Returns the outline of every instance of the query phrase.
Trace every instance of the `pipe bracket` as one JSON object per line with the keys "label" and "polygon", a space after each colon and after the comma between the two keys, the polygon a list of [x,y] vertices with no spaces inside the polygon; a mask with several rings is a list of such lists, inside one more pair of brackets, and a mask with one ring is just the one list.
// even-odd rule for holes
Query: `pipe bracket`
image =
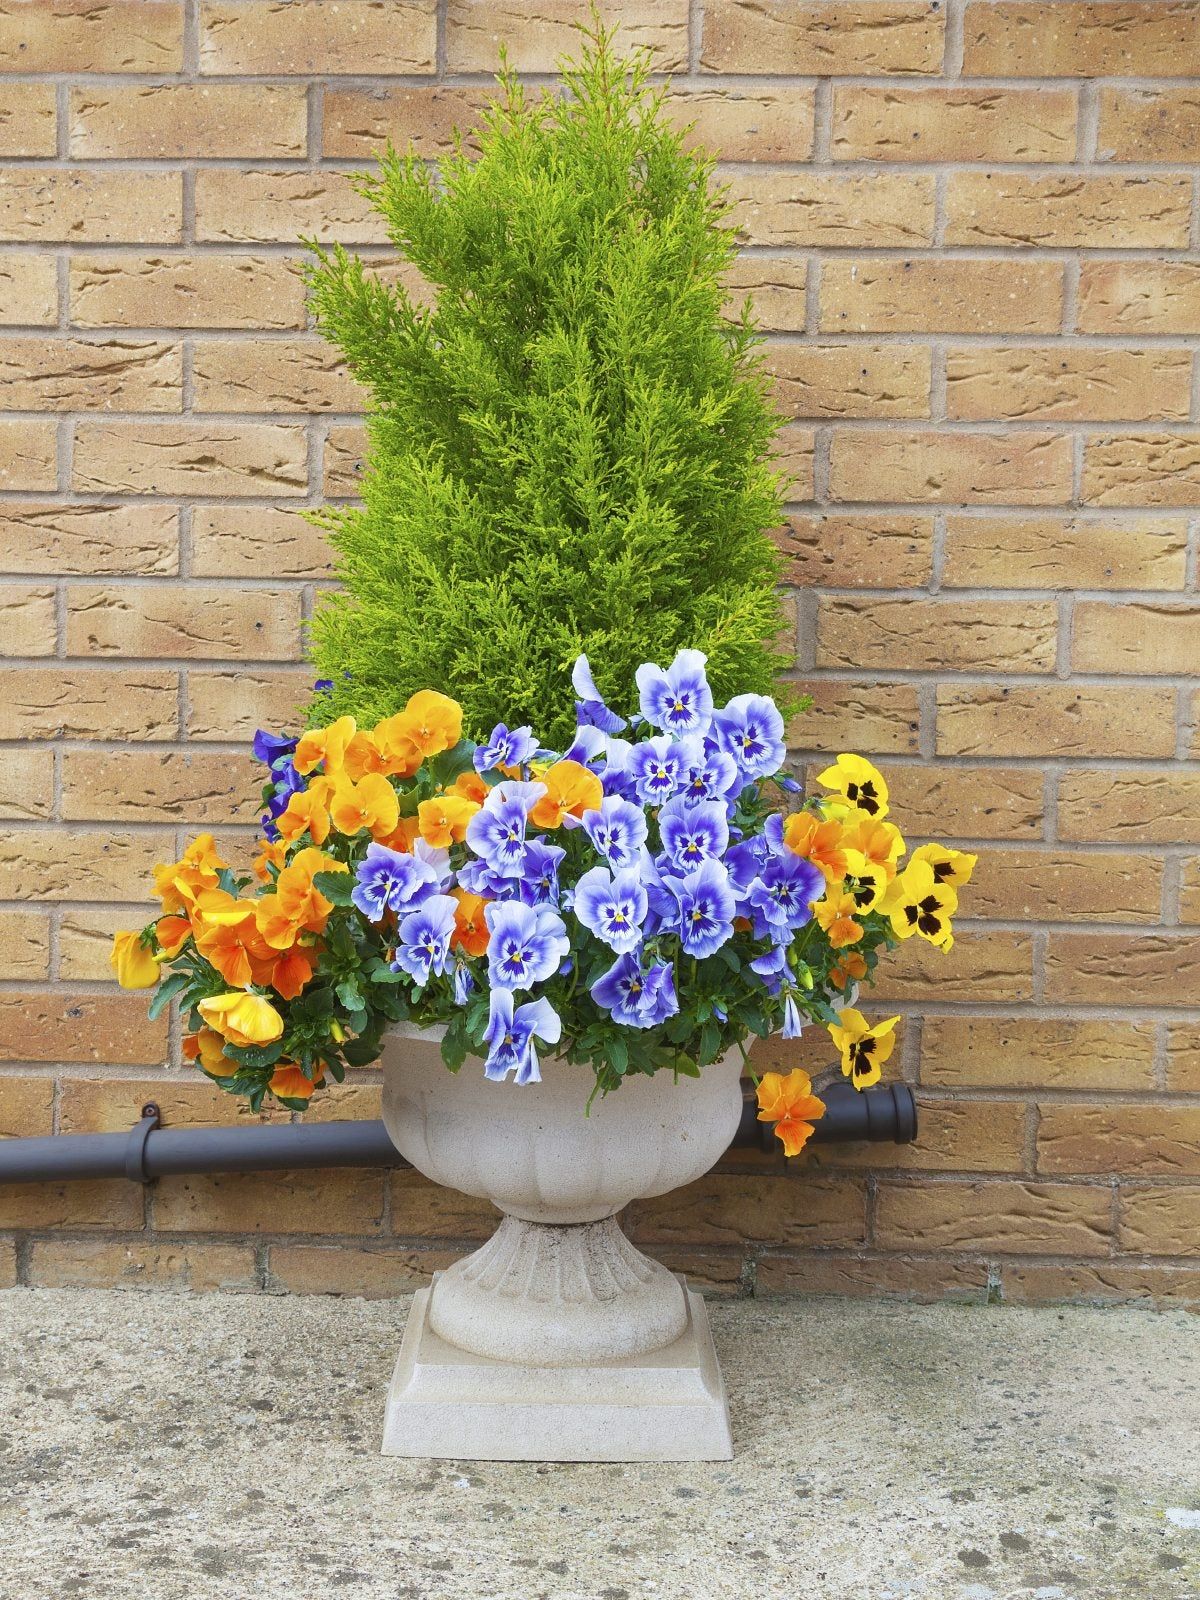
{"label": "pipe bracket", "polygon": [[147,1103],[142,1108],[141,1120],[130,1129],[126,1148],[124,1168],[128,1181],[146,1184],[151,1178],[146,1166],[146,1148],[150,1134],[160,1127],[160,1109],[157,1104]]}

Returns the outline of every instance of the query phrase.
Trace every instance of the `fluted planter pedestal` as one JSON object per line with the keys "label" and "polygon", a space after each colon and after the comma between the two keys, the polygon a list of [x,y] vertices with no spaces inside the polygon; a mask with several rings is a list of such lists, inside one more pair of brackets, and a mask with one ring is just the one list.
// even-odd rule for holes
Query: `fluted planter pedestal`
{"label": "fluted planter pedestal", "polygon": [[709,1067],[699,1079],[634,1078],[583,1115],[591,1074],[558,1058],[543,1060],[541,1085],[488,1084],[472,1060],[456,1075],[445,1070],[434,1036],[395,1032],[383,1051],[385,1124],[399,1151],[432,1180],[490,1200],[504,1213],[497,1231],[479,1250],[440,1274],[414,1300],[388,1396],[383,1454],[464,1459],[618,1461],[729,1459],[732,1453],[725,1394],[702,1299],[678,1276],[639,1252],[622,1233],[615,1214],[633,1199],[667,1192],[705,1173],[729,1145],[740,1115],[740,1061],[736,1054]]}

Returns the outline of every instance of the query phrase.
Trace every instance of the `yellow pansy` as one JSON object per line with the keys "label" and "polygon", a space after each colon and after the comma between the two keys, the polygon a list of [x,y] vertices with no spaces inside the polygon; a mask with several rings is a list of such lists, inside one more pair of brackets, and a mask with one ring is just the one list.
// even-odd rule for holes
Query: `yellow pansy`
{"label": "yellow pansy", "polygon": [[842,1073],[849,1078],[856,1089],[862,1090],[880,1081],[882,1066],[890,1056],[895,1046],[894,1029],[901,1018],[894,1016],[872,1027],[858,1010],[847,1008],[839,1012],[839,1024],[826,1024],[831,1038],[840,1051]]}
{"label": "yellow pansy", "polygon": [[836,763],[818,774],[817,781],[843,799],[847,808],[860,812],[872,819],[878,820],[886,816],[888,808],[888,789],[883,777],[873,765],[864,758],[853,754],[843,753],[838,756]]}
{"label": "yellow pansy", "polygon": [[905,842],[898,828],[888,821],[875,820],[863,813],[846,818],[845,843],[847,847],[858,851],[883,871],[889,882],[896,876],[899,861],[905,850]]}
{"label": "yellow pansy", "polygon": [[949,883],[939,884],[928,861],[914,858],[892,884],[877,907],[881,912],[889,916],[893,930],[903,940],[915,932],[945,952],[953,945],[951,919],[958,906],[956,890]]}
{"label": "yellow pansy", "polygon": [[115,934],[109,962],[121,987],[127,989],[142,989],[156,986],[160,977],[160,962],[142,941],[142,934],[136,931],[122,931]]}
{"label": "yellow pansy", "polygon": [[847,849],[844,853],[846,858],[845,889],[854,902],[857,913],[861,914],[875,907],[888,888],[888,879],[883,869],[867,859],[859,850]]}
{"label": "yellow pansy", "polygon": [[481,808],[479,803],[455,793],[447,793],[440,796],[420,802],[418,806],[418,825],[421,838],[434,848],[446,848],[465,839],[467,826],[471,819]]}
{"label": "yellow pansy", "polygon": [[228,1042],[237,1046],[263,1045],[273,1042],[282,1035],[284,1025],[282,1016],[264,996],[246,991],[235,991],[201,1000],[196,1007],[204,1021]]}
{"label": "yellow pansy", "polygon": [[957,890],[969,882],[977,859],[976,855],[951,849],[941,844],[926,844],[913,852],[910,862],[925,861],[931,867],[936,884],[948,884]]}
{"label": "yellow pansy", "polygon": [[343,771],[347,749],[357,730],[356,720],[349,715],[337,719],[326,728],[308,731],[299,740],[292,758],[297,773],[307,774],[323,761],[326,775],[333,776]]}

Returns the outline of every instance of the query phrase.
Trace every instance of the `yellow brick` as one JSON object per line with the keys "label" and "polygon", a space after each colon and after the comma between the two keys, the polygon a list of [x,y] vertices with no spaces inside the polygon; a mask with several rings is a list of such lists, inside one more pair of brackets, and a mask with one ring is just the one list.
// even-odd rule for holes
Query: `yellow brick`
{"label": "yellow brick", "polygon": [[142,1228],[144,1200],[142,1186],[119,1178],[115,1179],[62,1183],[16,1184],[0,1186],[0,1228],[17,1229]]}
{"label": "yellow brick", "polygon": [[257,1286],[255,1255],[252,1246],[227,1244],[187,1244],[133,1241],[50,1239],[34,1240],[30,1248],[29,1281],[42,1288],[65,1288],[143,1289],[195,1293],[253,1291]]}
{"label": "yellow brick", "polygon": [[728,291],[727,305],[733,315],[739,315],[747,295],[752,300],[754,318],[762,328],[773,331],[803,332],[806,320],[807,263],[790,258],[742,255],[736,259],[724,278]]}
{"label": "yellow brick", "polygon": [[865,750],[880,754],[911,755],[918,753],[919,711],[916,686],[907,683],[860,685],[825,679],[813,681],[806,686],[813,699],[813,704],[790,723],[787,735],[789,746],[803,751],[834,754],[846,749]]}
{"label": "yellow brick", "polygon": [[872,174],[860,175],[762,170],[751,173],[733,173],[729,180],[729,198],[733,206],[731,221],[741,232],[745,244],[775,246],[855,246],[869,237],[877,247],[923,245],[932,242],[934,210],[933,178],[927,175]]}
{"label": "yellow brick", "polygon": [[893,344],[876,346],[862,344],[813,346],[779,342],[766,348],[766,370],[773,376],[774,401],[783,415],[795,418],[926,418],[930,416],[931,356],[928,348]]}
{"label": "yellow brick", "polygon": [[964,25],[964,74],[983,76],[1087,77],[1096,76],[1190,76],[1200,71],[1200,51],[1194,7],[1189,0],[1124,0],[1099,7],[1090,0],[1056,0],[1048,6],[1035,0],[969,0]]}
{"label": "yellow brick", "polygon": [[[917,1002],[939,1003],[956,1000],[977,1002],[1029,1000],[1032,996],[1033,941],[1030,934],[957,929],[953,949],[946,954],[918,937],[912,937],[882,959],[876,973],[870,1003],[876,1007]],[[969,911],[969,887],[964,893],[964,910]]]}
{"label": "yellow brick", "polygon": [[921,1047],[921,1083],[950,1087],[1150,1090],[1154,1087],[1155,1029],[1151,1023],[1015,1017],[934,1016],[923,1019]]}
{"label": "yellow brick", "polygon": [[1052,420],[1090,421],[1187,419],[1190,410],[1191,356],[1185,351],[1113,349],[1055,346],[950,351],[946,357],[947,417],[959,420]]}
{"label": "yellow brick", "polygon": [[1002,1275],[1002,1296],[1005,1303],[1024,1304],[1065,1303],[1091,1305],[1147,1304],[1157,1309],[1194,1308],[1200,1300],[1200,1271],[1115,1261],[1071,1266],[1046,1264],[1004,1263]]}
{"label": "yellow brick", "polygon": [[335,172],[239,170],[234,168],[201,168],[196,175],[196,239],[203,242],[269,242],[292,243],[301,237],[355,244],[387,243],[383,220],[352,185],[351,174]]}
{"label": "yellow brick", "polygon": [[823,263],[820,288],[820,325],[823,331],[916,333],[1009,334],[1058,332],[1062,321],[1063,269],[1059,262],[921,258],[872,260],[868,258],[831,260]]}
{"label": "yellow brick", "polygon": [[[49,977],[49,918],[43,913],[28,911],[0,911],[0,977],[5,979],[43,981]],[[0,1079],[0,1097],[6,1091]]]}
{"label": "yellow brick", "polygon": [[846,76],[885,73],[935,73],[941,68],[944,33],[944,9],[928,0],[878,0],[847,4],[818,0],[712,0],[705,6],[701,64],[705,70],[740,73],[780,72],[809,75]]}
{"label": "yellow brick", "polygon": [[104,574],[162,575],[176,572],[178,564],[177,513],[173,507],[150,504],[99,505],[49,504],[44,501],[10,502],[0,505],[0,571],[45,575]]}
{"label": "yellow brick", "polygon": [[1191,162],[1200,139],[1200,93],[1193,85],[1158,87],[1150,89],[1103,85],[1099,92],[1098,159],[1122,162]]}
{"label": "yellow brick", "polygon": [[4,101],[0,106],[0,157],[53,157],[56,153],[56,114],[54,85],[49,83],[22,83],[10,82],[5,85]]}
{"label": "yellow brick", "polygon": [[972,917],[1048,921],[1090,921],[1158,923],[1161,908],[1163,865],[1161,858],[1125,853],[1078,853],[1055,846],[1044,849],[990,849],[982,852],[970,884],[960,895],[961,909]]}
{"label": "yellow brick", "polygon": [[431,158],[452,152],[455,128],[465,134],[477,125],[481,111],[491,97],[486,89],[441,85],[344,88],[330,85],[324,90],[323,153],[326,157],[373,159],[389,141],[402,151],[413,145],[420,156]]}
{"label": "yellow brick", "polygon": [[54,592],[52,588],[3,583],[0,587],[0,656],[49,656],[54,654],[56,633]]}
{"label": "yellow brick", "polygon": [[1118,1228],[1119,1248],[1140,1255],[1192,1256],[1200,1254],[1200,1185],[1172,1186],[1122,1187]]}
{"label": "yellow brick", "polygon": [[1027,768],[970,767],[944,765],[889,766],[886,771],[893,811],[910,839],[935,837],[1017,839],[1040,838],[1043,825],[1043,782],[1041,773]]}
{"label": "yellow brick", "polygon": [[360,424],[333,425],[329,428],[325,444],[322,493],[325,498],[356,496],[359,491],[364,457],[367,445],[365,430]]}
{"label": "yellow brick", "polygon": [[9,750],[0,768],[0,819],[8,820],[45,818],[50,815],[53,804],[54,757],[51,751],[26,748]]}
{"label": "yellow brick", "polygon": [[127,995],[74,994],[57,989],[38,994],[0,994],[0,1061],[104,1063],[114,1065],[154,1065],[163,1062],[166,1054],[166,1018],[151,1022],[146,1018],[146,996],[140,993]]}
{"label": "yellow brick", "polygon": [[173,243],[182,238],[182,176],[168,171],[86,171],[76,168],[55,169],[33,166],[0,170],[0,239],[18,241]]}
{"label": "yellow brick", "polygon": [[178,1176],[157,1180],[153,1198],[153,1225],[160,1231],[246,1234],[277,1233],[376,1235],[382,1231],[383,1181],[378,1171],[343,1170]]}
{"label": "yellow brick", "polygon": [[918,1138],[909,1145],[850,1144],[815,1147],[812,1160],[825,1169],[913,1170],[935,1172],[988,1172],[1019,1173],[1024,1170],[1025,1102],[1004,1100],[955,1102],[920,1096]]}
{"label": "yellow brick", "polygon": [[1057,614],[1051,602],[1034,601],[1022,602],[911,599],[852,599],[822,598],[817,631],[817,666],[931,670],[1051,671],[1055,661]]}
{"label": "yellow brick", "polygon": [[182,347],[168,342],[130,339],[88,340],[29,337],[0,341],[0,394],[5,410],[132,410],[152,412],[178,412],[182,410]]}
{"label": "yellow brick", "polygon": [[236,672],[196,671],[188,672],[189,737],[198,740],[251,740],[257,729],[300,728],[303,724],[303,708],[310,695],[313,678],[311,671],[275,672],[239,668]]}
{"label": "yellow brick", "polygon": [[53,420],[1,419],[0,424],[0,491],[50,491],[57,487],[57,427]]}
{"label": "yellow brick", "polygon": [[1119,506],[1128,505],[1194,507],[1200,494],[1200,434],[1146,433],[1095,437],[1088,440],[1085,453],[1082,498],[1086,504]]}
{"label": "yellow brick", "polygon": [[[535,11],[515,0],[449,0],[446,19],[446,65],[451,72],[495,72],[500,64],[499,45],[507,47],[509,66],[520,72],[554,72],[563,54],[577,55],[580,40],[575,27],[581,17],[573,0],[542,0]],[[606,25],[620,24],[621,49],[626,52],[640,48],[651,49],[655,70],[666,72],[686,65],[688,38],[688,0],[658,0],[642,12],[631,11],[616,0],[600,0],[597,13]]]}
{"label": "yellow brick", "polygon": [[814,108],[812,91],[791,86],[773,91],[751,91],[725,86],[718,88],[676,90],[667,96],[666,111],[679,128],[689,128],[687,145],[703,149],[727,161],[806,161],[812,153]]}
{"label": "yellow brick", "polygon": [[192,520],[191,541],[193,575],[201,577],[289,577],[328,578],[332,572],[332,556],[323,531],[313,526],[295,509],[215,505],[195,507]]}
{"label": "yellow brick", "polygon": [[1167,1088],[1174,1093],[1194,1093],[1200,1091],[1200,1024],[1192,1023],[1172,1024],[1168,1029],[1167,1046]]}
{"label": "yellow brick", "polygon": [[781,476],[785,497],[794,500],[807,500],[813,497],[815,437],[812,430],[796,424],[784,424],[774,439],[774,468]]}
{"label": "yellow brick", "polygon": [[1200,659],[1200,610],[1128,601],[1117,602],[1080,601],[1075,608],[1073,662],[1076,671],[1186,676],[1195,672]]}
{"label": "yellow brick", "polygon": [[382,1114],[382,1083],[376,1082],[347,1082],[340,1084],[329,1082],[313,1099],[303,1117],[303,1121],[319,1123],[352,1119],[379,1119]]}
{"label": "yellow brick", "polygon": [[948,587],[1131,589],[1179,590],[1183,587],[1186,568],[1187,524],[1184,517],[1134,515],[1115,519],[1096,517],[1056,517],[950,516],[946,524],[946,556],[942,582]]}
{"label": "yellow brick", "polygon": [[267,497],[304,494],[307,486],[307,441],[300,426],[236,422],[80,422],[76,424],[73,487],[91,493],[241,495]]}
{"label": "yellow brick", "polygon": [[342,363],[340,352],[318,338],[267,341],[257,338],[196,341],[193,360],[196,411],[274,413],[284,412],[361,411],[365,395]]}
{"label": "yellow brick", "polygon": [[178,737],[178,677],[173,671],[148,669],[107,670],[65,668],[58,664],[45,668],[0,668],[0,739],[92,738],[142,740],[174,739]]}
{"label": "yellow brick", "polygon": [[15,72],[39,73],[82,72],[106,73],[178,71],[182,66],[183,5],[176,0],[108,0],[100,11],[88,0],[38,0],[38,4],[16,5],[0,13],[0,68]]}
{"label": "yellow brick", "polygon": [[71,584],[67,597],[67,650],[75,656],[194,657],[255,660],[289,660],[297,658],[300,642],[300,595],[298,590],[276,591],[225,586],[161,584],[132,586]]}
{"label": "yellow brick", "polygon": [[1190,1110],[1150,1104],[1107,1104],[1103,1106],[1050,1104],[1041,1105],[1037,1142],[1037,1171],[1054,1174],[1108,1173],[1179,1176],[1200,1173],[1200,1105]]}
{"label": "yellow brick", "polygon": [[1184,863],[1182,867],[1180,894],[1180,921],[1185,924],[1192,925],[1200,924],[1200,858],[1195,858]]}
{"label": "yellow brick", "polygon": [[1200,1006],[1200,936],[1167,934],[1051,933],[1046,959],[1046,999],[1051,1003],[1073,1003],[1089,1005],[1125,1005],[1135,996],[1140,1005]]}
{"label": "yellow brick", "polygon": [[268,0],[202,0],[200,7],[200,71],[207,74],[263,74],[286,75],[377,73],[384,64],[393,75],[433,72],[435,64],[436,18],[434,0],[340,0],[336,6],[317,0]]}
{"label": "yellow brick", "polygon": [[1026,1254],[1108,1255],[1110,1238],[1110,1198],[1107,1186],[999,1181],[960,1183],[918,1180],[910,1183],[880,1183],[876,1240],[884,1248],[967,1249]]}
{"label": "yellow brick", "polygon": [[918,1303],[946,1300],[983,1302],[988,1292],[988,1271],[986,1262],[928,1261],[906,1255],[868,1258],[827,1253],[799,1256],[768,1253],[758,1259],[755,1269],[755,1296],[787,1294],[887,1297]]}
{"label": "yellow brick", "polygon": [[54,256],[0,251],[0,325],[53,325],[57,317],[57,271]]}
{"label": "yellow brick", "polygon": [[48,1135],[53,1132],[53,1111],[54,1083],[52,1078],[25,1078],[0,1076],[0,1137],[24,1137]]}
{"label": "yellow brick", "polygon": [[1180,175],[1126,176],[1082,176],[1074,172],[1053,176],[1037,176],[1007,172],[958,171],[948,174],[946,243],[952,245],[982,244],[1017,248],[1044,247],[1070,249],[1186,248],[1190,219],[1190,179]]}
{"label": "yellow brick", "polygon": [[1061,777],[1059,795],[1059,834],[1062,839],[1139,844],[1200,843],[1200,774],[1183,771],[1152,771],[1128,773],[1098,770],[1069,770]]}
{"label": "yellow brick", "polygon": [[937,755],[982,756],[1088,756],[1104,758],[1118,748],[1124,756],[1172,757],[1175,749],[1174,690],[1091,686],[1054,683],[1042,685],[937,686]]}
{"label": "yellow brick", "polygon": [[112,255],[91,253],[72,257],[70,269],[71,320],[81,327],[144,327],[292,329],[302,327],[305,319],[303,283],[293,263],[283,259],[245,255]]}
{"label": "yellow brick", "polygon": [[898,429],[886,432],[837,432],[832,441],[830,491],[832,499],[843,501],[1040,505],[1062,503],[1071,497],[1072,441],[1068,436],[1041,432],[947,433]]}
{"label": "yellow brick", "polygon": [[271,1287],[297,1294],[324,1294],[388,1300],[428,1284],[432,1273],[447,1268],[464,1253],[460,1250],[432,1250],[420,1248],[363,1248],[274,1244],[270,1248],[269,1279]]}
{"label": "yellow brick", "polygon": [[211,829],[227,823],[255,821],[263,769],[246,757],[236,757],[227,753],[157,754],[133,750],[110,752],[71,750],[63,755],[63,816],[69,821],[179,822]]}
{"label": "yellow brick", "polygon": [[884,87],[836,85],[833,90],[832,151],[835,158],[856,160],[929,161],[1071,161],[1075,156],[1077,108],[1074,90],[1058,89]]}
{"label": "yellow brick", "polygon": [[67,835],[59,828],[0,829],[0,899],[68,900],[109,902],[136,897],[143,888],[149,886],[154,865],[176,859],[172,832],[164,829],[134,832],[103,831],[85,835],[75,831],[72,850],[63,848]]}
{"label": "yellow brick", "polygon": [[809,1173],[778,1175],[710,1174],[698,1181],[666,1195],[634,1202],[627,1214],[628,1231],[640,1244],[654,1249],[663,1244],[720,1244],[746,1241],[771,1245],[852,1246],[865,1242],[865,1195],[863,1182],[853,1177],[815,1177]]}
{"label": "yellow brick", "polygon": [[824,584],[835,587],[920,587],[927,584],[932,574],[932,519],[921,517],[828,514],[793,515],[777,537],[784,560],[780,575],[784,583],[804,586]]}
{"label": "yellow brick", "polygon": [[142,903],[125,906],[63,911],[59,927],[59,978],[66,983],[114,982],[114,975],[110,961],[113,939],[118,932],[140,929],[157,913],[158,907],[149,903],[150,885],[147,881],[140,884],[128,884],[123,891],[126,897],[132,899],[140,892],[143,896]]}
{"label": "yellow brick", "polygon": [[70,90],[70,155],[76,159],[118,158],[157,159],[200,157],[296,158],[305,155],[307,139],[307,105],[303,87],[177,83],[128,86],[93,84]]}
{"label": "yellow brick", "polygon": [[1186,335],[1200,333],[1200,263],[1173,261],[1107,261],[1084,259],[1080,264],[1078,300],[1078,331],[1093,334],[1140,334]]}
{"label": "yellow brick", "polygon": [[63,1133],[108,1133],[125,1131],[140,1119],[142,1106],[151,1102],[159,1107],[161,1125],[166,1128],[190,1128],[288,1121],[288,1114],[280,1109],[255,1116],[242,1098],[229,1095],[194,1070],[190,1079],[182,1080],[162,1074],[130,1079],[64,1077],[60,1090],[59,1131]]}
{"label": "yellow brick", "polygon": [[413,1169],[394,1171],[388,1179],[391,1207],[391,1233],[421,1239],[485,1239],[495,1231],[497,1212],[487,1200],[467,1195],[434,1183]]}

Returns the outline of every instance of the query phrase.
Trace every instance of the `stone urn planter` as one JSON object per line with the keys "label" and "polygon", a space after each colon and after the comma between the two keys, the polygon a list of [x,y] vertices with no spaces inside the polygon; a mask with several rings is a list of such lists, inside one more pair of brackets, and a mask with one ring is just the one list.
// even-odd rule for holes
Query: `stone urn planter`
{"label": "stone urn planter", "polygon": [[560,1058],[543,1059],[540,1084],[486,1083],[476,1061],[451,1074],[440,1059],[438,1033],[395,1030],[383,1047],[384,1122],[399,1151],[432,1181],[490,1200],[503,1215],[496,1232],[480,1249],[441,1273],[415,1298],[388,1394],[383,1453],[448,1458],[616,1461],[728,1459],[732,1452],[725,1393],[702,1301],[680,1277],[638,1251],[622,1233],[616,1214],[632,1200],[668,1192],[703,1175],[729,1146],[741,1115],[740,1056],[736,1050],[708,1067],[699,1078],[636,1077],[584,1112],[592,1075]]}

